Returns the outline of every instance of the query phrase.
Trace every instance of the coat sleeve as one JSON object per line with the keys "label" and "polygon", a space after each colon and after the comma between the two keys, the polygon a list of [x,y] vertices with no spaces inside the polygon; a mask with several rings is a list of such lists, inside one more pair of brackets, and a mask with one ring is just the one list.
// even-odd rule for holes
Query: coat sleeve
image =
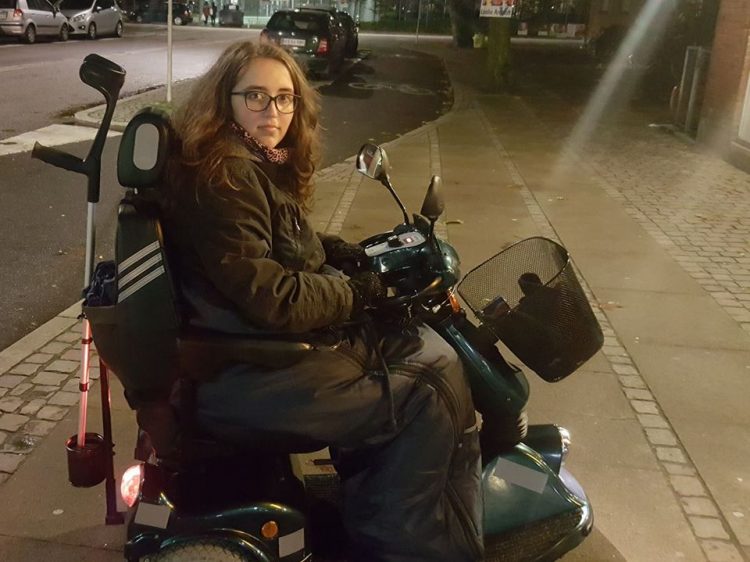
{"label": "coat sleeve", "polygon": [[351,289],[345,280],[323,274],[287,270],[271,257],[272,239],[272,213],[267,195],[253,171],[246,168],[238,179],[237,190],[227,188],[220,194],[205,194],[198,203],[196,220],[206,226],[195,231],[194,245],[205,273],[218,290],[232,301],[249,321],[263,329],[288,332],[303,332],[343,322],[351,315],[353,297]]}

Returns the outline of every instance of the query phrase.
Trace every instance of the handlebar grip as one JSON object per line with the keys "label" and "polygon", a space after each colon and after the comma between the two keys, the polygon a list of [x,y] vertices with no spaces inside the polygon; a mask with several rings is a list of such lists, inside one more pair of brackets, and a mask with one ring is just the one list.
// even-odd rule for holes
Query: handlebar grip
{"label": "handlebar grip", "polygon": [[44,146],[35,141],[31,156],[44,162],[63,169],[79,173],[85,173],[83,165],[83,160],[75,156],[54,148]]}

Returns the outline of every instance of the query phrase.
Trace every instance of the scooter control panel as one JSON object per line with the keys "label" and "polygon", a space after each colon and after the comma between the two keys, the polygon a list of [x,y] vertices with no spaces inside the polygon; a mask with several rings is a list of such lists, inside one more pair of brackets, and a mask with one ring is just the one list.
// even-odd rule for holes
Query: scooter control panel
{"label": "scooter control panel", "polygon": [[381,255],[390,251],[398,249],[418,246],[422,244],[426,241],[425,237],[418,231],[409,231],[397,235],[395,234],[391,236],[385,241],[369,247],[365,249],[366,255],[370,257]]}

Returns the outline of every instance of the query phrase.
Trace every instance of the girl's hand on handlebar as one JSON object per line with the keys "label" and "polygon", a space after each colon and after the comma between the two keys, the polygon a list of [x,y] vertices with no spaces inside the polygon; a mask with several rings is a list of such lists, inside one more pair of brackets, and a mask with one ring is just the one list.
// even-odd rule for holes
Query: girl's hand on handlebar
{"label": "girl's hand on handlebar", "polygon": [[348,282],[353,292],[353,302],[351,318],[355,318],[361,315],[365,308],[371,306],[374,302],[382,299],[387,296],[387,287],[377,273],[368,271],[356,274],[350,278]]}
{"label": "girl's hand on handlebar", "polygon": [[367,257],[364,248],[358,244],[349,243],[337,236],[326,236],[321,238],[326,256],[326,263],[331,266],[342,271],[348,275],[352,275],[361,269],[366,262]]}

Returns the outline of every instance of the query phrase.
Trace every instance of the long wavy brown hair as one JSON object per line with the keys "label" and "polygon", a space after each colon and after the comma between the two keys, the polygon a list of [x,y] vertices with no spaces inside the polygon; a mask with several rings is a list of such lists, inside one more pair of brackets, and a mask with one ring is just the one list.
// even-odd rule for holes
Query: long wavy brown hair
{"label": "long wavy brown hair", "polygon": [[308,209],[312,196],[312,177],[319,162],[319,138],[318,121],[320,108],[319,95],[309,84],[302,70],[288,53],[275,45],[266,43],[257,45],[249,41],[241,41],[228,46],[211,68],[194,85],[189,96],[178,109],[172,120],[178,138],[168,173],[172,189],[187,185],[196,186],[198,197],[201,189],[219,189],[224,186],[238,189],[225,163],[228,157],[250,158],[250,154],[237,139],[237,135],[230,128],[233,118],[230,94],[248,64],[256,58],[274,59],[285,65],[291,76],[295,93],[301,96],[287,133],[278,147],[290,148],[289,161],[282,168],[277,187],[290,193],[299,203]]}

